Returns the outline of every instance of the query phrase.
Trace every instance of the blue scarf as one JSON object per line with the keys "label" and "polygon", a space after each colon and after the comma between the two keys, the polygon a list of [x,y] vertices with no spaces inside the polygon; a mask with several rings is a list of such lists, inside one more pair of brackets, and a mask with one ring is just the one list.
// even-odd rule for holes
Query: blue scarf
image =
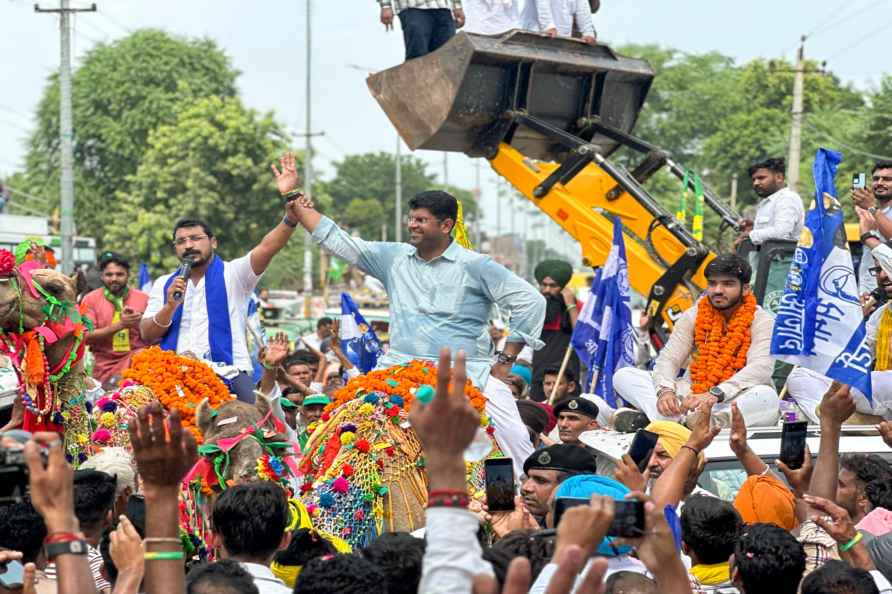
{"label": "blue scarf", "polygon": [[[205,272],[205,282],[206,304],[209,320],[209,340],[211,361],[218,363],[233,364],[233,345],[227,294],[224,275],[224,263],[216,254]],[[178,306],[171,320],[171,326],[162,340],[160,347],[165,350],[176,351],[177,347],[182,315],[182,306]],[[169,287],[177,276],[175,272],[165,283],[163,295],[166,295]],[[203,357],[202,353],[195,354]]]}

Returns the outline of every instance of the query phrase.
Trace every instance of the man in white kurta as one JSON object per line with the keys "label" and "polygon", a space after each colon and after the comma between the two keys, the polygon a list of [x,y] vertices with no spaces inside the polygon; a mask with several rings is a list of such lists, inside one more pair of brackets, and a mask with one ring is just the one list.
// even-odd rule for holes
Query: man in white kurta
{"label": "man in white kurta", "polygon": [[466,20],[463,31],[485,35],[499,35],[508,31],[521,28],[520,5],[521,0],[464,0],[464,8]]}
{"label": "man in white kurta", "polygon": [[521,17],[524,28],[531,31],[540,32],[555,36],[572,37],[574,24],[586,42],[594,44],[596,40],[596,35],[591,14],[591,7],[588,0],[527,0]]}

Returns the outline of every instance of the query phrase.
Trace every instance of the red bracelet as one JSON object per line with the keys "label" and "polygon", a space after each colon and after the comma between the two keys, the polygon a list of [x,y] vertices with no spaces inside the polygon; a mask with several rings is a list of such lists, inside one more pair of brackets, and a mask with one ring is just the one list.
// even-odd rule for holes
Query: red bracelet
{"label": "red bracelet", "polygon": [[83,538],[79,535],[71,532],[55,532],[47,535],[44,541],[45,545],[49,544],[69,542],[80,540]]}
{"label": "red bracelet", "polygon": [[429,494],[427,507],[467,508],[470,502],[470,498],[466,491],[460,490],[444,490],[432,490]]}
{"label": "red bracelet", "polygon": [[429,491],[429,496],[453,495],[467,495],[467,491],[463,489],[435,489]]}

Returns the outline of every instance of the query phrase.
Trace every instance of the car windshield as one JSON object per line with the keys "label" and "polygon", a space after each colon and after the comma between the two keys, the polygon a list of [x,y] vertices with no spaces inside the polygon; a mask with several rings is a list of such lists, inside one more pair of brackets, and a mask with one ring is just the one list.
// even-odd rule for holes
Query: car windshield
{"label": "car windshield", "polygon": [[[706,466],[698,481],[698,486],[710,492],[727,501],[733,501],[747,476],[738,459],[734,458],[724,460],[708,461]],[[888,462],[892,464],[892,452],[887,451],[883,452],[871,452],[879,455]],[[763,461],[773,469],[776,457],[762,457]],[[777,474],[783,481],[783,475],[778,472]],[[814,461],[817,456],[813,456]]]}

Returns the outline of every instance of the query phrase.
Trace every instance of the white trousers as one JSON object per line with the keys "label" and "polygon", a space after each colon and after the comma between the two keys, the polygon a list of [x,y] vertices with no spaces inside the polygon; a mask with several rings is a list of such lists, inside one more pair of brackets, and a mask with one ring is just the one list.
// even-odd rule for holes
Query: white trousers
{"label": "white trousers", "polygon": [[[788,392],[812,423],[818,424],[820,420],[817,413],[817,409],[824,395],[830,387],[832,380],[814,371],[801,367],[796,367],[789,375],[787,381]],[[892,419],[892,371],[873,371],[871,375],[873,406],[859,390],[852,388],[852,393],[858,413],[882,416],[887,420]]]}
{"label": "white trousers", "polygon": [[[630,367],[619,369],[613,376],[613,386],[618,395],[645,414],[651,421],[660,420],[680,421],[682,417],[665,416],[658,412],[657,407],[656,387],[650,372]],[[747,426],[771,426],[777,423],[779,416],[779,398],[777,392],[770,386],[759,385],[746,389],[733,399],[743,415]],[[587,395],[587,397],[594,398],[599,406],[599,424],[603,413],[608,418],[614,411],[604,400],[596,396]],[[713,413],[730,411],[730,401],[714,405]]]}

